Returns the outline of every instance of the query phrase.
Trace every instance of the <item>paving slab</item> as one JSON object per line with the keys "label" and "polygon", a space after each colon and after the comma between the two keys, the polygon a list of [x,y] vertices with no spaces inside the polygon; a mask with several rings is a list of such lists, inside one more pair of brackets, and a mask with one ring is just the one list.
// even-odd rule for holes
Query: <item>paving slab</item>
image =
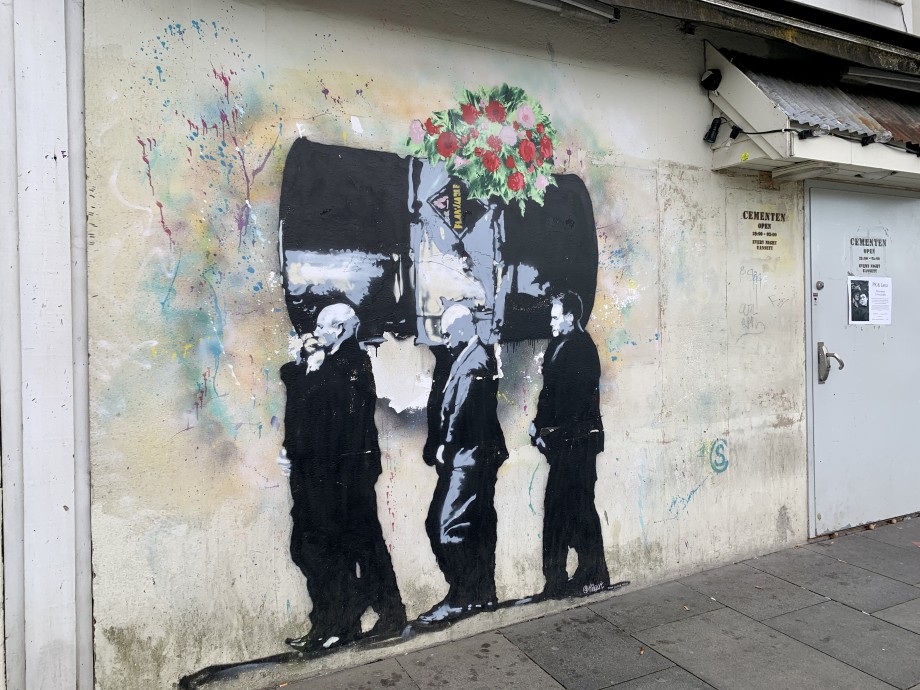
{"label": "paving slab", "polygon": [[898,688],[906,689],[920,682],[920,635],[903,629],[839,603],[832,601],[763,621],[769,626]]}
{"label": "paving slab", "polygon": [[874,616],[916,633],[920,634],[920,598],[915,600],[894,606],[874,613]]}
{"label": "paving slab", "polygon": [[623,683],[611,686],[611,690],[714,690],[711,686],[679,667],[671,667],[671,668]]}
{"label": "paving slab", "polygon": [[636,633],[636,637],[704,681],[717,688],[743,688],[747,690],[775,690],[779,688],[794,688],[798,690],[868,690],[891,689],[889,685],[737,612],[728,607],[683,620]]}
{"label": "paving slab", "polygon": [[806,588],[812,591],[863,611],[872,612],[917,598],[918,588],[850,564],[844,563],[807,548],[793,548],[743,562],[752,567]]}
{"label": "paving slab", "polygon": [[626,632],[632,632],[679,620],[720,608],[721,604],[679,582],[670,582],[626,594],[595,604],[591,604],[589,608]]}
{"label": "paving slab", "polygon": [[670,667],[673,664],[586,607],[505,628],[501,632],[513,643],[569,690],[598,690]]}
{"label": "paving slab", "polygon": [[[325,676],[290,682],[283,686],[285,690],[377,690],[381,688],[388,688],[394,690],[418,690],[418,685],[410,679],[406,672],[395,659],[387,659]],[[273,684],[272,688],[279,687]]]}
{"label": "paving slab", "polygon": [[756,620],[762,620],[827,601],[827,598],[744,564],[734,564],[684,578],[679,582],[705,595]]}
{"label": "paving slab", "polygon": [[920,542],[920,517],[893,524],[884,525],[873,530],[867,530],[859,534],[869,538],[891,544],[909,550],[920,550],[913,542]]}
{"label": "paving slab", "polygon": [[496,631],[412,653],[399,658],[400,665],[419,688],[462,688],[466,690],[494,690],[501,687],[510,690],[558,689],[562,687],[542,669]]}
{"label": "paving slab", "polygon": [[868,532],[851,535],[807,545],[808,549],[845,562],[912,585],[920,584],[920,548],[916,548],[912,551],[887,543],[865,537]]}

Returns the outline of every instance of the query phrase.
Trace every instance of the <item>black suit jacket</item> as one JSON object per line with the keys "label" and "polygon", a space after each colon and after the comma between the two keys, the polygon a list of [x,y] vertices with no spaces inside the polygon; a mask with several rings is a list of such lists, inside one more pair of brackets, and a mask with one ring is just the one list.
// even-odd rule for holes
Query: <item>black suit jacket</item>
{"label": "black suit jacket", "polygon": [[453,363],[446,382],[441,406],[440,433],[441,442],[445,447],[445,459],[449,459],[462,450],[474,450],[478,458],[502,461],[508,457],[504,436],[497,417],[498,370],[493,347],[484,345],[479,339],[474,337]]}
{"label": "black suit jacket", "polygon": [[604,445],[603,426],[601,418],[599,389],[600,365],[596,347],[588,333],[582,330],[574,330],[570,333],[552,339],[547,348],[542,365],[543,385],[539,398],[534,425],[537,430],[537,437],[543,439],[548,451],[568,447],[582,446],[596,453],[602,452]]}
{"label": "black suit jacket", "polygon": [[343,342],[336,354],[327,355],[319,370],[308,373],[305,364],[286,363],[281,369],[281,376],[287,390],[284,445],[292,462],[291,479],[293,488],[299,483],[327,480],[347,485],[354,481],[375,481],[381,470],[378,434],[374,419],[376,403],[376,390],[369,357],[353,338]]}

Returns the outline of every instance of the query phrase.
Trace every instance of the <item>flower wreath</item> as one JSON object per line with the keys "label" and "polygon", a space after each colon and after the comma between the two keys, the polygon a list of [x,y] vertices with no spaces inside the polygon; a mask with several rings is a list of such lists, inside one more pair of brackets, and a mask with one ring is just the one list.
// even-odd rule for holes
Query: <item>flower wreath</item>
{"label": "flower wreath", "polygon": [[407,144],[417,156],[428,159],[432,164],[443,162],[448,173],[466,183],[470,198],[487,199],[493,196],[501,197],[506,203],[517,199],[523,214],[525,202],[531,199],[542,206],[547,185],[557,185],[551,173],[557,132],[540,105],[526,96],[523,89],[505,84],[500,87],[464,92],[457,108],[434,112],[424,123],[415,119],[410,126]]}

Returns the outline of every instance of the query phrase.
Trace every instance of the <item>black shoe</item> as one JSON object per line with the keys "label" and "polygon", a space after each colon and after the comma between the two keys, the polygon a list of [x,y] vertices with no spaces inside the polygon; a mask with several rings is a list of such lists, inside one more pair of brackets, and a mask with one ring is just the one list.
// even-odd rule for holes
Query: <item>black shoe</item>
{"label": "black shoe", "polygon": [[455,604],[445,599],[440,602],[424,613],[419,616],[416,622],[419,626],[431,628],[447,626],[466,617],[473,615],[478,611],[471,610],[470,605]]}
{"label": "black shoe", "polygon": [[533,601],[558,600],[568,598],[575,595],[569,592],[572,592],[571,580],[568,580],[563,583],[546,586],[542,592],[532,597]]}
{"label": "black shoe", "polygon": [[385,638],[400,636],[407,626],[407,619],[404,610],[401,610],[397,613],[393,613],[381,615],[373,627],[362,637],[366,638],[383,639]]}
{"label": "black shoe", "polygon": [[487,600],[489,601],[467,604],[465,607],[469,615],[475,615],[479,613],[495,611],[496,609],[496,604],[494,600]]}
{"label": "black shoe", "polygon": [[299,652],[312,652],[321,647],[322,637],[315,635],[312,629],[309,633],[297,638],[286,638],[284,643]]}
{"label": "black shoe", "polygon": [[286,644],[299,652],[306,653],[324,653],[332,650],[354,641],[357,637],[357,633],[326,634],[316,633],[312,630],[301,638],[289,638],[285,640]]}

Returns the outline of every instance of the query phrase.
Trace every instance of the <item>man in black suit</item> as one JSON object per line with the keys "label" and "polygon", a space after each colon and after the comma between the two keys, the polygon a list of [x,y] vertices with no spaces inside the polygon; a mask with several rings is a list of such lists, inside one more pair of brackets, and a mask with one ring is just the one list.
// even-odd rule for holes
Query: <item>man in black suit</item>
{"label": "man in black suit", "polygon": [[492,346],[484,344],[477,336],[471,312],[465,307],[453,304],[441,317],[441,331],[454,358],[441,391],[437,381],[433,386],[431,402],[440,401],[440,411],[437,417],[437,448],[434,458],[438,479],[426,522],[426,529],[438,564],[449,586],[448,595],[417,620],[420,626],[439,626],[494,607],[496,598],[494,577],[497,516],[494,507],[494,492],[498,469],[508,455],[497,412],[498,367]]}
{"label": "man in black suit", "polygon": [[[553,298],[551,312],[552,338],[545,353],[542,366],[543,386],[539,398],[536,416],[530,428],[532,442],[545,455],[550,466],[545,496],[543,536],[543,569],[546,582],[542,597],[549,598],[586,595],[606,588],[609,583],[599,519],[595,508],[596,456],[603,450],[604,440],[599,393],[600,363],[595,345],[581,324],[582,304],[580,296],[567,292]],[[568,577],[566,563],[569,547],[577,552],[578,566],[572,577]]]}
{"label": "man in black suit", "polygon": [[313,605],[310,631],[302,637],[286,641],[297,650],[321,651],[361,638],[361,615],[371,606],[379,617],[368,637],[381,637],[400,633],[406,622],[405,611],[378,518],[375,485],[381,471],[380,452],[375,421],[376,391],[370,360],[355,336],[359,323],[354,310],[346,304],[333,304],[320,311],[313,336],[317,348],[298,352],[296,360],[281,367],[281,375],[287,389],[284,444],[278,462],[290,477],[292,504],[291,558],[304,574]]}

